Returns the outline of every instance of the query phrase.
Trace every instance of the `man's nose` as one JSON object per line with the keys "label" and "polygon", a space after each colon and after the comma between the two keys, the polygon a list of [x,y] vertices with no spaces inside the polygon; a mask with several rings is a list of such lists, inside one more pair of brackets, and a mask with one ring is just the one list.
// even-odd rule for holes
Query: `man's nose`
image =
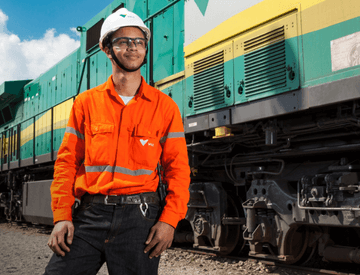
{"label": "man's nose", "polygon": [[135,41],[131,40],[129,40],[128,44],[128,48],[131,49],[137,49],[137,47],[135,43]]}

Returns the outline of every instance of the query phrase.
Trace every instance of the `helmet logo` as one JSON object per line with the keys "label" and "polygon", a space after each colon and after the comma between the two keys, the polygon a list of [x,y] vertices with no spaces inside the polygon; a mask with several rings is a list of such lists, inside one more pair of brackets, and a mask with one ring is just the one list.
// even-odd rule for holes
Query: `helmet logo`
{"label": "helmet logo", "polygon": [[120,14],[121,17],[125,18],[126,16],[126,14]]}

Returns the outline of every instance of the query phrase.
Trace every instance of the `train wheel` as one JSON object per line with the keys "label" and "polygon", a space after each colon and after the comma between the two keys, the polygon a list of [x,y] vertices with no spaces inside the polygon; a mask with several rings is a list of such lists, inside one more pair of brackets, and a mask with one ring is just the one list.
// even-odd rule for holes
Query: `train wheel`
{"label": "train wheel", "polygon": [[296,227],[292,228],[287,232],[287,236],[285,240],[284,246],[283,255],[291,256],[293,257],[285,262],[288,264],[292,264],[296,263],[301,262],[308,259],[310,253],[311,255],[311,251],[309,252],[310,247],[309,246],[309,239],[310,233],[307,227],[303,226],[299,226],[301,227]]}
{"label": "train wheel", "polygon": [[[228,254],[237,255],[244,249],[245,244],[244,240],[242,236],[242,225],[238,224],[224,224],[225,235],[226,241],[225,240],[227,250],[219,253],[222,255],[230,255]],[[240,218],[245,217],[244,211],[242,211],[241,202],[238,204],[236,203],[234,198],[227,191],[227,202],[226,217],[233,218]]]}

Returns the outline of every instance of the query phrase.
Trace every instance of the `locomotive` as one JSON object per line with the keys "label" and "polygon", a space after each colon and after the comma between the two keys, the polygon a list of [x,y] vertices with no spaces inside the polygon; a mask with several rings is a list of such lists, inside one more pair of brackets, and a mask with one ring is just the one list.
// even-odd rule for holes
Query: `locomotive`
{"label": "locomotive", "polygon": [[86,24],[77,28],[81,35],[81,46],[49,70],[34,80],[4,82],[0,87],[0,145],[1,149],[0,194],[0,209],[7,220],[40,224],[52,224],[49,189],[52,179],[54,162],[65,131],[67,121],[74,98],[81,92],[101,84],[111,75],[111,64],[98,46],[101,26],[105,18],[123,6],[139,15],[151,30],[153,36],[148,46],[148,63],[140,69],[146,81],[172,98],[178,105],[183,118],[191,171],[190,199],[186,218],[180,222],[176,230],[175,241],[224,255],[246,252],[260,259],[272,259],[290,264],[306,262],[316,254],[326,261],[360,263],[360,251],[357,245],[360,240],[360,7],[357,0],[250,0],[246,1],[202,0],[115,0]]}

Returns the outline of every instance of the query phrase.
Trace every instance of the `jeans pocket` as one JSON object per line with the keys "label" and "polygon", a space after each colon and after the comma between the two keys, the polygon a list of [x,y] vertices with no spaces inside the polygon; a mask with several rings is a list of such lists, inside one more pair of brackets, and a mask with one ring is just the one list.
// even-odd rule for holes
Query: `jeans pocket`
{"label": "jeans pocket", "polygon": [[162,210],[160,206],[161,205],[151,204],[147,204],[147,208],[145,204],[140,204],[138,208],[138,210],[140,213],[142,218],[146,219],[144,220],[153,221],[158,220],[161,214]]}

